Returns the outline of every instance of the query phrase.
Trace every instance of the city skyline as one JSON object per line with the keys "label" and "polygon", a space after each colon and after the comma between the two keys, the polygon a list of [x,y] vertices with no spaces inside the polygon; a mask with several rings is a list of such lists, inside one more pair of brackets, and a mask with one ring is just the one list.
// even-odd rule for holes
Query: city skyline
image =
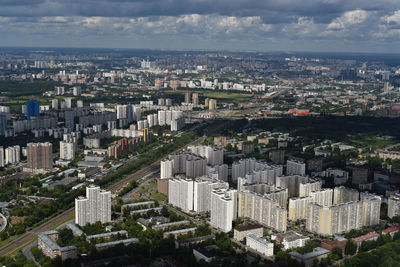
{"label": "city skyline", "polygon": [[0,34],[5,37],[0,42],[0,46],[41,47],[145,48],[175,50],[189,49],[198,50],[223,50],[242,51],[246,50],[267,51],[379,52],[398,53],[400,16],[400,4],[393,1],[386,1],[378,3],[353,1],[349,3],[344,1],[308,1],[300,3],[289,1],[282,1],[275,3],[252,1],[227,1],[221,0],[211,3],[207,1],[176,1],[143,3],[139,1],[127,1],[115,2],[103,0],[94,4],[89,1],[74,1],[68,4],[57,1],[48,2],[44,1],[3,1],[0,13]]}

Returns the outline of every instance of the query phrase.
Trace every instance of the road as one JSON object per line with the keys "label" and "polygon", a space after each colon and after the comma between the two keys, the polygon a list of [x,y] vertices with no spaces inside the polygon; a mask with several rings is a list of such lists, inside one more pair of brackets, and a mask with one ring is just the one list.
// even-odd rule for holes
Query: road
{"label": "road", "polygon": [[[25,233],[1,247],[0,248],[0,256],[4,256],[10,254],[19,249],[27,245],[36,239],[38,233],[54,229],[57,225],[61,224],[74,216],[74,208],[71,208],[40,225],[30,231]],[[161,159],[123,179],[122,179],[107,187],[107,189],[113,192],[116,192],[121,189],[125,186],[131,181],[139,179],[144,176],[155,168],[159,167]],[[204,140],[204,137],[201,137],[184,146],[184,147],[198,143]],[[175,152],[182,150],[184,148],[179,148]]]}
{"label": "road", "polygon": [[5,216],[1,213],[0,212],[0,217],[3,222],[1,224],[0,228],[0,232],[4,231],[7,226],[7,220]]}

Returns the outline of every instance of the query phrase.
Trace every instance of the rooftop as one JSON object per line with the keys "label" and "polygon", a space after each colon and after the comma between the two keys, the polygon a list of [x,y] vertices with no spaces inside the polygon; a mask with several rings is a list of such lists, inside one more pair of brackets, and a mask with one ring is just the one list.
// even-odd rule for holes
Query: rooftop
{"label": "rooftop", "polygon": [[304,261],[320,256],[326,254],[330,253],[330,251],[326,249],[319,247],[315,248],[313,248],[315,249],[311,252],[305,254],[301,254],[295,251],[289,253],[291,256],[301,260]]}
{"label": "rooftop", "polygon": [[385,233],[389,233],[394,232],[400,230],[400,225],[396,225],[398,226],[394,226],[383,230],[382,232]]}
{"label": "rooftop", "polygon": [[92,239],[99,238],[107,237],[120,234],[121,235],[127,235],[127,231],[126,230],[123,230],[119,231],[111,232],[99,234],[87,236],[86,240],[87,239],[88,240]]}
{"label": "rooftop", "polygon": [[61,251],[61,252],[74,250],[78,249],[74,246],[71,246],[61,247],[54,241],[49,237],[49,235],[56,234],[58,234],[58,232],[54,230],[51,231],[43,232],[39,234],[38,233],[38,238],[44,242],[50,249],[54,251],[57,250]]}
{"label": "rooftop", "polygon": [[180,221],[168,223],[160,224],[152,226],[153,229],[155,229],[167,227],[176,226],[185,224],[189,224],[190,222],[186,220],[182,220],[184,221]]}
{"label": "rooftop", "polygon": [[135,210],[130,212],[131,215],[134,214],[144,213],[152,210],[155,211],[160,211],[163,209],[160,207],[156,207],[158,208],[151,208],[147,209]]}
{"label": "rooftop", "polygon": [[299,239],[305,239],[309,237],[303,236],[300,234],[296,232],[292,231],[287,231],[286,233],[282,234],[282,238],[287,242],[291,242]]}
{"label": "rooftop", "polygon": [[138,239],[136,238],[131,238],[129,239],[122,240],[116,241],[108,242],[97,244],[95,246],[97,250],[97,248],[113,246],[120,244],[124,244],[138,242]]}
{"label": "rooftop", "polygon": [[69,223],[65,225],[68,227],[66,228],[68,228],[76,235],[80,236],[84,234],[82,230],[73,223]]}
{"label": "rooftop", "polygon": [[238,227],[239,228],[233,229],[236,231],[240,231],[238,232],[253,230],[255,229],[264,228],[260,225],[257,224],[253,225],[246,225]]}
{"label": "rooftop", "polygon": [[372,238],[378,237],[379,235],[375,232],[371,232],[369,233],[364,235],[356,238],[351,239],[356,242],[360,242],[371,239]]}
{"label": "rooftop", "polygon": [[141,202],[126,204],[122,205],[121,208],[130,207],[137,207],[145,205],[152,205],[156,202],[152,201],[144,201],[146,202]]}
{"label": "rooftop", "polygon": [[192,227],[194,228],[189,228],[177,230],[166,232],[164,232],[164,235],[177,234],[183,233],[187,232],[194,231],[198,228],[196,227]]}

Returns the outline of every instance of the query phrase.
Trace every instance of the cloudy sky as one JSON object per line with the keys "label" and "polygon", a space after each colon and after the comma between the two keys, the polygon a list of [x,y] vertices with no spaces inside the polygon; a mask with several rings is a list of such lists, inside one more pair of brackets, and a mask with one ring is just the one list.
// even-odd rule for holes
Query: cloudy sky
{"label": "cloudy sky", "polygon": [[344,51],[400,53],[400,0],[208,0],[0,0],[0,46],[93,47],[118,48],[189,49],[246,50],[271,51]]}

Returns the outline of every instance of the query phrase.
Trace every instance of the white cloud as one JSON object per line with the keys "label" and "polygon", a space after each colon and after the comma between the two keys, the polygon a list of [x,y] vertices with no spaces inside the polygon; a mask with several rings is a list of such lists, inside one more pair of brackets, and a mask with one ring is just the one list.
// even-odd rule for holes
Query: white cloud
{"label": "white cloud", "polygon": [[363,23],[368,17],[368,12],[364,10],[354,10],[352,11],[348,11],[346,12],[341,16],[335,19],[330,23],[328,24],[327,29],[330,30],[336,31],[341,30],[345,30],[350,26]]}
{"label": "white cloud", "polygon": [[315,24],[312,18],[311,19],[306,17],[299,17],[296,23],[286,24],[281,31],[291,36],[296,36],[301,37],[313,35],[315,34],[319,26]]}

